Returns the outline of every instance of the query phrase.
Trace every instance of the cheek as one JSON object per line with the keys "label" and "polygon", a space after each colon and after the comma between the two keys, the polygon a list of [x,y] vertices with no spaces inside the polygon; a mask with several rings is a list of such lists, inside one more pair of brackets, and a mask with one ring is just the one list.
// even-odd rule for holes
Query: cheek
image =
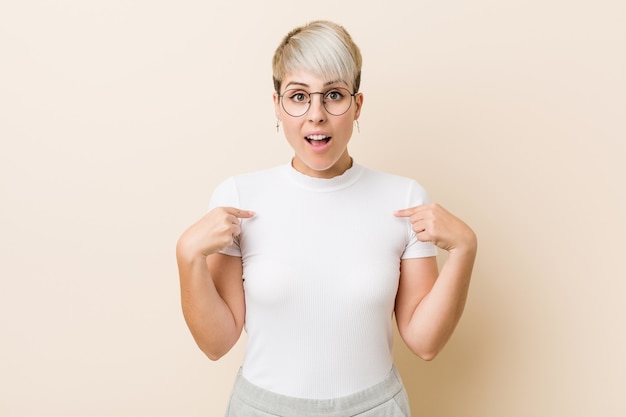
{"label": "cheek", "polygon": [[340,131],[348,135],[353,131],[354,117],[353,115],[349,115],[346,117],[342,118],[341,122],[337,126]]}
{"label": "cheek", "polygon": [[300,134],[301,130],[300,124],[292,119],[283,119],[282,128],[283,126],[284,133],[287,139],[291,141],[292,140],[296,140],[300,138]]}
{"label": "cheek", "polygon": [[283,125],[285,132],[293,132],[296,130],[296,126],[294,122],[292,120],[285,118],[283,118]]}

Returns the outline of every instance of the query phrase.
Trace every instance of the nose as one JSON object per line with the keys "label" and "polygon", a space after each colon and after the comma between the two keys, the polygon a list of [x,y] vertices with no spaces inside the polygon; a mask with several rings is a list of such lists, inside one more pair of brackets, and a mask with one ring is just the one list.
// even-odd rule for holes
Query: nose
{"label": "nose", "polygon": [[326,119],[327,115],[323,103],[324,93],[310,93],[310,106],[307,114],[308,118],[311,122],[320,123]]}

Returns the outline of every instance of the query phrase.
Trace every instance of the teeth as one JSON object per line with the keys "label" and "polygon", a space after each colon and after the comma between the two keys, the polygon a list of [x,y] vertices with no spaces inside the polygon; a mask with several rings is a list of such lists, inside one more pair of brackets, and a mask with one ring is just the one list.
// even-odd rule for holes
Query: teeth
{"label": "teeth", "polygon": [[305,137],[310,140],[321,140],[329,138],[328,136],[322,135],[312,135]]}

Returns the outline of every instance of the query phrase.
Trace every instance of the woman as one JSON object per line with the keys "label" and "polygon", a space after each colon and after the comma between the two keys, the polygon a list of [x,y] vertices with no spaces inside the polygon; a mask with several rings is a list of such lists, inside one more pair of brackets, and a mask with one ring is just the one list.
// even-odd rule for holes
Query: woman
{"label": "woman", "polygon": [[[200,349],[212,360],[220,359],[238,341],[245,323],[249,339],[244,362],[236,381],[226,416],[410,416],[407,395],[392,362],[392,320],[394,312],[400,334],[411,351],[427,361],[435,357],[448,340],[461,315],[465,302],[477,246],[475,234],[467,225],[437,204],[428,204],[426,192],[412,179],[372,171],[352,161],[347,147],[364,101],[360,92],[361,54],[345,28],[326,21],[317,21],[291,31],[278,46],[273,61],[275,114],[294,153],[290,164],[227,179],[214,192],[208,213],[183,233],[177,245],[183,311],[187,323]],[[440,273],[435,258],[437,246],[450,252]]]}

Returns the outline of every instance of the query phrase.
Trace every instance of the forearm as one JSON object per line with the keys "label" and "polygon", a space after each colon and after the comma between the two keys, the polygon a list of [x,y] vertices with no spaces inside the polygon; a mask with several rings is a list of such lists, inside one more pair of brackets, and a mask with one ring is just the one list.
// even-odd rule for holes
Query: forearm
{"label": "forearm", "polygon": [[409,339],[407,343],[411,349],[421,357],[427,360],[434,358],[443,348],[449,339],[459,321],[465,306],[476,252],[476,247],[461,251],[451,251],[436,281],[431,290],[421,301],[417,306],[411,317],[408,328]]}
{"label": "forearm", "polygon": [[181,302],[185,320],[196,342],[202,351],[212,360],[216,360],[229,351],[239,338],[241,331],[235,320],[233,313],[218,291],[207,267],[205,258],[201,256],[190,258],[179,252],[177,254],[180,277],[181,293]]}

